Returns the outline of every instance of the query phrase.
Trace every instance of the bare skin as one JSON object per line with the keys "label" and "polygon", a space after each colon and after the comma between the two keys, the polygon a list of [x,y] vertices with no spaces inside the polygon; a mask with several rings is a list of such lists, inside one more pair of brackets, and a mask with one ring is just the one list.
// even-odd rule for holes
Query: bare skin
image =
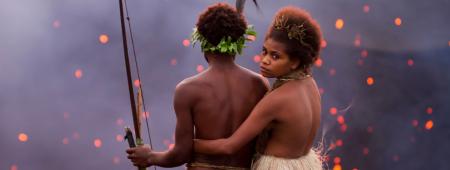
{"label": "bare skin", "polygon": [[[177,122],[175,136],[175,144],[173,148],[164,152],[157,152],[153,151],[147,146],[130,149],[127,150],[128,158],[132,160],[135,165],[143,167],[154,165],[165,167],[179,166],[185,163],[194,162],[207,163],[215,165],[229,166],[249,168],[254,151],[251,139],[232,154],[226,155],[214,155],[194,153],[193,146],[193,139],[217,139],[229,137],[235,132],[248,116],[255,105],[261,100],[268,90],[268,81],[259,75],[244,68],[234,63],[234,56],[226,56],[208,53],[204,55],[209,63],[208,69],[201,73],[185,80],[178,84],[176,88],[174,100],[174,106],[177,117]],[[188,169],[198,170],[205,169],[214,169],[212,168],[188,167]]]}
{"label": "bare skin", "polygon": [[[270,136],[267,145],[263,154],[286,158],[297,158],[306,155],[312,147],[313,140],[320,125],[321,102],[319,90],[314,79],[312,77],[304,79],[290,81],[266,95],[256,106],[246,120],[231,137],[217,140],[204,140],[196,139],[194,143],[196,152],[211,154],[233,154],[248,143],[266,128],[270,127]],[[263,59],[260,65],[262,74],[266,77],[278,77],[286,74],[298,66],[300,61],[291,58],[285,53],[284,45],[270,38],[265,41],[262,54]]]}

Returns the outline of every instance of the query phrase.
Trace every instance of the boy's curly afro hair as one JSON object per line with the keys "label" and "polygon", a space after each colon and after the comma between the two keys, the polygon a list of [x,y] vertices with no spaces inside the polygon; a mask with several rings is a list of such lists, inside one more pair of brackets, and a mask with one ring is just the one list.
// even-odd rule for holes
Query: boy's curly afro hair
{"label": "boy's curly afro hair", "polygon": [[218,3],[208,7],[206,11],[205,11],[199,16],[198,21],[196,25],[198,30],[201,35],[207,39],[210,44],[214,45],[218,45],[222,38],[230,36],[232,40],[237,41],[240,37],[244,35],[245,31],[246,31],[247,25],[246,21],[243,15],[237,12],[236,9],[227,4],[223,3]]}

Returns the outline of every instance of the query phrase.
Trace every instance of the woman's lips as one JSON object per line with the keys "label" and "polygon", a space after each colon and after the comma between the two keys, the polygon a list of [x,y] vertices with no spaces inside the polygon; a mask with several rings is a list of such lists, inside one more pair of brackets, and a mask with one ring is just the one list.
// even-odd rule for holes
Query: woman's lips
{"label": "woman's lips", "polygon": [[261,74],[262,73],[268,73],[271,72],[267,69],[263,67],[260,67]]}

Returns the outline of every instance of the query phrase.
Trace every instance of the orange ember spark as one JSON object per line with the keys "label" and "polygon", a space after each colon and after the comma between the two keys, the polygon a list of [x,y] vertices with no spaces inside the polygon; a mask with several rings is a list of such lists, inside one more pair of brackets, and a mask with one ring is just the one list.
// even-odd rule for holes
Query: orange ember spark
{"label": "orange ember spark", "polygon": [[335,165],[336,164],[340,164],[341,162],[341,158],[339,157],[335,157],[334,160]]}
{"label": "orange ember spark", "polygon": [[432,120],[428,120],[425,125],[425,129],[430,130],[433,128],[434,124]]}
{"label": "orange ember spark", "polygon": [[373,85],[375,80],[374,79],[373,77],[368,77],[366,81],[369,86]]}
{"label": "orange ember spark", "polygon": [[320,58],[318,58],[315,62],[315,66],[319,68],[322,66],[323,62],[324,61]]}
{"label": "orange ember spark", "polygon": [[347,129],[348,128],[346,124],[342,124],[340,128],[341,132],[345,132]]}
{"label": "orange ember spark", "polygon": [[113,163],[117,165],[118,164],[120,164],[120,158],[118,156],[114,156],[116,157],[113,157]]}
{"label": "orange ember spark", "polygon": [[335,166],[334,164],[333,170],[342,170],[342,168],[340,164],[336,164]]}
{"label": "orange ember spark", "polygon": [[354,41],[354,45],[355,47],[359,47],[361,44],[361,39],[359,34],[357,34]]}
{"label": "orange ember spark", "polygon": [[342,125],[343,124],[345,123],[345,120],[343,116],[341,115],[340,114],[337,118],[338,123]]}
{"label": "orange ember spark", "polygon": [[368,13],[370,10],[370,6],[366,4],[366,5],[363,6],[363,9],[364,13]]}
{"label": "orange ember spark", "polygon": [[72,136],[73,139],[78,140],[80,138],[80,134],[78,132],[74,132]]}
{"label": "orange ember spark", "polygon": [[[322,38],[321,44],[321,48],[323,48],[327,47],[327,41],[323,39]],[[449,42],[450,42],[450,41],[449,40]],[[450,46],[450,45],[449,44],[449,46]]]}
{"label": "orange ember spark", "polygon": [[324,93],[324,89],[323,88],[319,88],[319,91],[322,96]]}
{"label": "orange ember spark", "polygon": [[336,69],[333,68],[332,67],[329,71],[330,76],[334,76],[336,73]]}
{"label": "orange ember spark", "polygon": [[140,86],[140,82],[139,79],[134,80],[134,83],[133,83],[135,87],[139,87]]}
{"label": "orange ember spark", "polygon": [[410,66],[413,66],[414,65],[414,61],[412,59],[408,59],[407,63],[409,67]]}
{"label": "orange ember spark", "polygon": [[190,45],[190,41],[188,39],[184,39],[186,40],[183,40],[182,44],[183,42],[183,46],[188,47]]}
{"label": "orange ember spark", "polygon": [[52,25],[54,29],[55,28],[56,29],[60,27],[61,25],[60,21],[59,20],[55,20]]}
{"label": "orange ember spark", "polygon": [[361,50],[361,55],[364,59],[365,58],[368,56],[368,51],[367,50],[363,50],[362,52]]}
{"label": "orange ember spark", "polygon": [[255,63],[259,63],[261,60],[261,56],[257,55],[256,54],[253,58],[253,60]]}
{"label": "orange ember spark", "polygon": [[170,143],[172,144],[169,144],[168,149],[173,149],[175,144],[174,143]]}
{"label": "orange ember spark", "polygon": [[432,114],[433,110],[432,107],[428,107],[426,110],[426,111],[428,114]]}
{"label": "orange ember spark", "polygon": [[122,142],[124,139],[125,138],[121,135],[120,134],[116,135],[116,141],[118,142]]}
{"label": "orange ember spark", "polygon": [[69,143],[69,140],[66,136],[65,138],[63,138],[62,142],[65,146],[66,145]]}
{"label": "orange ember spark", "polygon": [[337,18],[335,25],[336,29],[341,30],[343,28],[344,24],[344,20],[339,18],[338,20]]}
{"label": "orange ember spark", "polygon": [[18,170],[18,166],[16,165],[11,165],[10,170]]}
{"label": "orange ember spark", "polygon": [[83,73],[81,69],[77,69],[74,74],[74,76],[78,79],[80,79],[83,75]]}
{"label": "orange ember spark", "polygon": [[99,140],[98,138],[94,140],[94,145],[96,148],[100,148],[102,146],[102,142],[100,138]]}
{"label": "orange ember spark", "polygon": [[331,107],[329,111],[331,115],[336,115],[337,113],[337,108],[335,107]]}
{"label": "orange ember spark", "polygon": [[198,73],[202,72],[204,69],[205,68],[201,65],[197,65],[197,68],[196,69]]}
{"label": "orange ember spark", "polygon": [[108,35],[104,34],[101,34],[99,37],[99,42],[102,44],[104,44],[108,43],[109,39]]}
{"label": "orange ember spark", "polygon": [[367,126],[367,131],[368,133],[372,133],[373,131],[373,127],[369,126],[368,128]]}
{"label": "orange ember spark", "polygon": [[418,126],[418,120],[413,120],[412,123],[413,126],[416,127]]}
{"label": "orange ember spark", "polygon": [[149,118],[150,114],[150,112],[146,111],[148,112],[142,112],[142,117],[145,118]]}
{"label": "orange ember spark", "polygon": [[397,26],[399,26],[403,23],[402,22],[401,18],[397,17],[394,22],[395,22],[396,27]]}
{"label": "orange ember spark", "polygon": [[68,112],[64,112],[63,115],[64,119],[68,119],[69,117],[69,113]]}
{"label": "orange ember spark", "polygon": [[28,135],[24,133],[20,133],[18,136],[19,141],[22,142],[27,142],[28,140]]}
{"label": "orange ember spark", "polygon": [[338,139],[336,142],[336,146],[340,146],[339,147],[343,145],[343,143],[342,139]]}
{"label": "orange ember spark", "polygon": [[175,59],[171,59],[170,64],[173,66],[177,65],[177,60]]}
{"label": "orange ember spark", "polygon": [[358,59],[358,62],[357,62],[359,66],[361,66],[365,63],[364,62],[362,59]]}
{"label": "orange ember spark", "polygon": [[363,149],[363,153],[364,155],[368,155],[369,153],[369,148],[368,147],[364,147]]}

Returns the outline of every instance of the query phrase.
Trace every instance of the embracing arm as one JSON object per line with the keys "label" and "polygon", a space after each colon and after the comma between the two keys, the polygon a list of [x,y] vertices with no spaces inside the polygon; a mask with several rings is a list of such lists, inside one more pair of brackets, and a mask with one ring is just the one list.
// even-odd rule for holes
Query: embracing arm
{"label": "embracing arm", "polygon": [[175,132],[175,143],[174,147],[164,152],[151,152],[149,160],[150,165],[155,165],[165,167],[172,167],[182,165],[190,160],[193,147],[193,122],[191,112],[191,107],[193,102],[192,97],[192,90],[184,84],[180,83],[177,87],[175,92],[174,101],[174,107],[176,114],[177,120]]}
{"label": "embracing arm", "polygon": [[194,146],[195,152],[203,153],[208,154],[233,154],[241,149],[244,145],[248,143],[258,135],[262,132],[265,127],[268,126],[271,121],[275,120],[274,107],[273,99],[268,95],[261,100],[255,107],[249,116],[239,128],[234,133],[231,137],[225,139],[209,140],[204,140],[198,139],[194,140]]}

